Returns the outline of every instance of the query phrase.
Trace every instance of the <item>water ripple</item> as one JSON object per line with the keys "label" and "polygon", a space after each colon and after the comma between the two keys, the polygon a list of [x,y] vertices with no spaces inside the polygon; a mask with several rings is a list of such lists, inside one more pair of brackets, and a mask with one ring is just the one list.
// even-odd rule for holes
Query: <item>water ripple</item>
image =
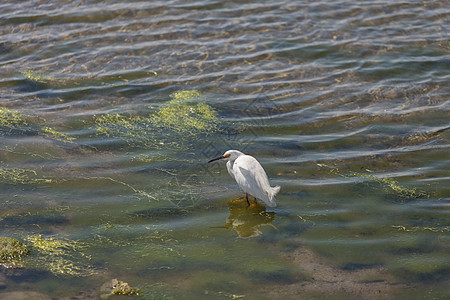
{"label": "water ripple", "polygon": [[[22,186],[3,184],[7,206],[19,205],[21,200],[28,205],[57,207],[65,205],[73,227],[90,239],[92,226],[114,230],[113,222],[137,227],[133,234],[140,237],[164,211],[164,221],[153,229],[165,231],[164,235],[177,236],[179,253],[200,243],[211,254],[217,245],[208,242],[227,244],[233,257],[234,246],[242,247],[241,239],[229,244],[230,233],[209,228],[228,224],[226,201],[240,194],[225,173],[225,167],[208,166],[205,161],[229,148],[238,148],[257,157],[264,166],[272,182],[283,186],[277,199],[281,209],[271,214],[277,233],[268,233],[258,243],[271,241],[274,247],[286,247],[287,244],[306,244],[348,271],[346,268],[371,268],[374,265],[389,268],[393,273],[407,274],[432,281],[446,272],[441,269],[444,246],[442,234],[448,228],[444,210],[448,207],[449,94],[449,6],[445,1],[122,1],[123,0],[2,1],[0,5],[0,100],[4,115],[13,116],[8,122],[20,122],[20,128],[10,129],[0,122],[0,163],[8,170],[21,170],[24,177],[33,175],[34,185],[28,189]],[[172,100],[173,91],[197,90],[201,96],[198,100],[217,115],[217,132],[192,135],[163,130],[159,133],[173,143],[135,145],[132,140],[155,129],[149,125],[151,117]],[[128,117],[117,130],[122,137],[108,136],[107,128],[100,128],[95,121],[98,116]],[[33,227],[32,230],[71,232],[65,225],[43,228]],[[420,255],[433,262],[433,268],[415,267]],[[223,257],[213,257],[214,263],[201,261],[200,266],[216,265]],[[261,271],[267,278],[279,278],[281,273]],[[233,224],[248,216],[238,211]],[[185,266],[174,265],[191,277]],[[112,265],[109,252],[103,259]],[[159,258],[150,262],[158,269]],[[227,269],[232,275],[243,270]],[[274,246],[282,238],[284,246]],[[183,211],[181,221],[175,213]],[[47,180],[44,186],[35,183]]]}

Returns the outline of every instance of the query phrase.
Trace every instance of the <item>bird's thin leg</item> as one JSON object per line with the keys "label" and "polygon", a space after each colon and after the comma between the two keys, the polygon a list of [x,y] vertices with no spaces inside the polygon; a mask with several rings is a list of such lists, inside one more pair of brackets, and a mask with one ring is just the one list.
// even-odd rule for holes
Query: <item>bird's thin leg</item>
{"label": "bird's thin leg", "polygon": [[250,206],[249,197],[248,199],[248,195],[246,192],[246,199],[248,206]]}

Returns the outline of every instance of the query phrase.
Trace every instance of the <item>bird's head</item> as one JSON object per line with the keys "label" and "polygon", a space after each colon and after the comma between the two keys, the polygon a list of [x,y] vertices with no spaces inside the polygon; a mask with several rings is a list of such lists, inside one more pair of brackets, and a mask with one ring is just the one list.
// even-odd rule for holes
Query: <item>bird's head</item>
{"label": "bird's head", "polygon": [[236,160],[239,156],[244,155],[243,153],[237,150],[228,150],[222,155],[216,158],[210,160],[208,163],[218,160],[222,160],[232,161]]}

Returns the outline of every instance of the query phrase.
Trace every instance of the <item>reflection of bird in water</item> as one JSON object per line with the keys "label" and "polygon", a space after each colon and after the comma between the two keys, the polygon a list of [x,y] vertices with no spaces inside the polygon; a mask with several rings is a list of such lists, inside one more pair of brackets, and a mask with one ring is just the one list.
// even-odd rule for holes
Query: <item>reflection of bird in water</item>
{"label": "reflection of bird in water", "polygon": [[239,186],[246,194],[246,198],[249,205],[248,198],[248,194],[249,194],[256,198],[261,199],[268,207],[276,207],[276,204],[274,196],[279,192],[280,186],[271,187],[268,180],[266,173],[258,161],[253,157],[236,150],[228,150],[221,156],[211,160],[208,162],[211,162],[222,159],[227,160],[226,166],[229,173],[236,181]]}
{"label": "reflection of bird in water", "polygon": [[273,226],[272,223],[275,216],[275,212],[266,212],[265,207],[257,202],[254,202],[249,205],[241,199],[232,199],[227,204],[230,211],[230,214],[226,221],[227,222],[225,226],[217,227],[215,228],[220,228],[233,229],[237,232],[240,237],[245,238],[253,237],[258,236],[263,233],[257,228],[264,225],[268,225]]}

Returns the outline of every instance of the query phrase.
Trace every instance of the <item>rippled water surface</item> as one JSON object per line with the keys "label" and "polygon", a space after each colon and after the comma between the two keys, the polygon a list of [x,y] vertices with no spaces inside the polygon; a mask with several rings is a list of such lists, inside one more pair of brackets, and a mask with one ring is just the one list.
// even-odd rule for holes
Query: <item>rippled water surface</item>
{"label": "rippled water surface", "polygon": [[[0,257],[0,299],[97,299],[111,294],[111,280],[116,278],[135,287],[143,299],[362,299],[443,299],[449,297],[450,259],[449,183],[450,7],[447,1],[127,1],[13,1],[3,0],[0,5],[0,237],[16,238],[31,251],[24,257]],[[262,163],[273,185],[281,185],[277,207],[271,210],[255,202],[250,207],[222,163],[206,163],[229,149],[238,149],[255,157]]]}

